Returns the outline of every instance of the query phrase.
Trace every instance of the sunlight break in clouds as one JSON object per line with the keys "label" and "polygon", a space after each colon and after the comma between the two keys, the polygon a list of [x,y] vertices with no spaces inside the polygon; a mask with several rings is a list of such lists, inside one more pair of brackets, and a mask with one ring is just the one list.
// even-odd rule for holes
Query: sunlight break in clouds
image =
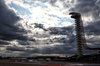
{"label": "sunlight break in clouds", "polygon": [[[45,1],[46,0],[41,1],[43,0],[34,1],[36,0],[9,0],[7,1],[6,2],[6,3],[10,9],[11,9],[19,16],[24,20],[20,20],[19,23],[21,25],[20,28],[24,28],[26,31],[26,33],[22,35],[27,36],[28,36],[28,39],[30,40],[34,39],[34,42],[30,41],[25,42],[18,40],[16,44],[15,43],[11,44],[13,43],[9,44],[13,46],[11,47],[8,46],[7,50],[12,51],[18,51],[20,50],[26,52],[28,51],[20,48],[23,48],[23,46],[26,50],[27,48],[27,46],[34,47],[38,48],[33,50],[29,50],[30,54],[32,53],[30,52],[34,52],[39,53],[38,51],[40,51],[39,49],[41,49],[41,50],[40,54],[41,53],[45,53],[46,55],[47,51],[43,52],[44,50],[44,49],[43,49],[41,48],[45,48],[45,50],[46,50],[51,51],[51,49],[53,50],[55,51],[50,53],[56,54],[54,53],[56,52],[57,54],[62,53],[63,53],[62,50],[66,50],[62,47],[64,46],[66,45],[63,45],[63,40],[60,40],[67,37],[67,36],[60,35],[56,35],[50,34],[51,30],[48,28],[55,27],[68,27],[72,25],[73,25],[73,21],[68,14],[67,10],[65,10],[62,4],[64,3],[60,1],[55,2],[55,4],[53,5],[50,4],[54,2],[51,2],[51,0]],[[56,51],[57,47],[61,47],[59,50],[60,51],[61,49],[61,52]],[[60,30],[61,33],[61,29],[57,29],[58,32]],[[19,48],[12,48],[15,47],[16,46]],[[52,48],[50,49],[49,48],[50,46]],[[65,51],[64,54],[66,53]],[[58,41],[59,39],[59,43]],[[66,41],[65,39],[64,41]],[[15,44],[15,46],[13,45]],[[63,29],[64,31],[64,28]]]}
{"label": "sunlight break in clouds", "polygon": [[88,45],[89,45],[93,42],[89,40],[97,41],[93,43],[98,43],[98,37],[92,38],[95,36],[99,35],[99,33],[100,31],[98,30],[99,26],[99,15],[100,9],[99,4],[99,0],[4,0],[0,0],[0,6],[1,12],[0,10],[0,15],[4,15],[2,16],[0,16],[1,20],[0,18],[0,27],[2,32],[0,32],[0,43],[3,43],[0,45],[1,51],[1,55],[4,56],[8,55],[9,56],[30,56],[39,54],[41,55],[46,54],[56,55],[63,54],[72,55],[77,53],[76,38],[75,31],[75,27],[74,20],[70,18],[69,13],[70,12],[75,11],[81,13],[83,18],[85,31],[87,36],[86,37],[88,36],[88,31],[92,32],[94,31],[96,32],[92,35],[93,37],[88,38],[87,37]]}
{"label": "sunlight break in clouds", "polygon": [[[28,22],[31,23],[36,23],[34,22],[38,23],[42,23],[46,26],[45,27],[49,28],[47,27],[52,26],[50,27],[58,26],[62,26],[64,25],[60,23],[63,23],[63,20],[60,20],[66,18],[67,20],[65,21],[70,20],[71,22],[71,20],[68,15],[62,13],[66,12],[64,8],[63,8],[61,3],[58,1],[56,5],[57,7],[54,8],[53,6],[48,3],[49,2],[44,3],[41,1],[36,1],[36,2],[33,0],[33,1],[28,3],[27,1],[21,0],[13,0],[11,1],[10,2],[8,1],[9,6],[10,5],[12,5],[12,3],[16,5],[12,6],[11,7],[11,8],[15,8],[16,7],[25,9],[22,13],[21,11],[18,11],[18,9],[15,9],[20,16],[24,19],[28,19],[29,20]],[[24,12],[26,13],[26,14],[22,15],[20,15]],[[32,14],[27,14],[27,13],[30,12]],[[29,11],[27,12],[25,10]],[[29,22],[30,20],[31,20],[31,22]],[[60,5],[62,6],[59,6]],[[67,24],[66,25],[67,27]]]}

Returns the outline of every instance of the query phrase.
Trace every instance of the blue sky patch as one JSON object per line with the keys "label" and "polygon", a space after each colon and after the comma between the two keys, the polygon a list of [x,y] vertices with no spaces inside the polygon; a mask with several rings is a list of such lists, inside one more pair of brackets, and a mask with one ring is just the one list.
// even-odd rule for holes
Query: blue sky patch
{"label": "blue sky patch", "polygon": [[14,9],[18,11],[17,14],[24,15],[26,14],[29,15],[31,14],[29,10],[24,8],[19,5],[17,5],[12,2],[11,1],[11,5],[10,3],[9,6],[14,8]]}
{"label": "blue sky patch", "polygon": [[59,24],[63,23],[61,22],[66,22],[66,21],[70,22],[74,22],[74,19],[71,19],[70,17],[70,19],[66,17],[64,17],[62,18],[56,15],[51,14],[51,16],[58,18],[60,22]]}

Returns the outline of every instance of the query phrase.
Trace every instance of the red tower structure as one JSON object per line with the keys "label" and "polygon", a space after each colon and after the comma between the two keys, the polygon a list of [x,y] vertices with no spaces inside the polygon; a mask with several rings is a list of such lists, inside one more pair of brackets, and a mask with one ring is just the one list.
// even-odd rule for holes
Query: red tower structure
{"label": "red tower structure", "polygon": [[76,12],[72,12],[68,14],[73,15],[70,17],[75,19],[76,32],[77,44],[78,55],[80,58],[83,54],[83,48],[82,50],[83,46],[85,49],[94,50],[100,50],[100,48],[91,48],[87,46],[85,37],[84,32],[83,23],[81,18],[81,14]]}

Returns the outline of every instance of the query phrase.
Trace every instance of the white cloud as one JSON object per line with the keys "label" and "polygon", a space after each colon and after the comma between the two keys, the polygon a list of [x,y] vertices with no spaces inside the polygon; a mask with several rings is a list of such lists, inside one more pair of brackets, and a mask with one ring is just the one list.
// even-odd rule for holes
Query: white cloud
{"label": "white cloud", "polygon": [[[49,39],[59,38],[62,36],[60,35],[53,35],[49,34],[49,31],[46,32],[42,29],[33,27],[35,26],[34,23],[43,24],[46,29],[50,27],[58,27],[58,26],[60,27],[71,26],[73,23],[70,22],[71,19],[69,15],[68,16],[68,11],[67,7],[65,10],[65,7],[63,5],[64,2],[57,1],[55,4],[55,7],[49,4],[48,2],[44,3],[40,1],[36,1],[34,0],[34,3],[30,4],[28,3],[24,3],[23,0],[11,0],[7,1],[8,4],[12,4],[10,3],[12,2],[17,5],[18,5],[23,8],[27,9],[31,14],[30,15],[28,14],[21,15],[19,12],[19,16],[24,19],[22,20],[20,20],[19,23],[22,27],[18,27],[20,28],[24,28],[25,29],[27,33],[26,33],[22,35],[28,36],[28,38],[36,39],[36,42],[29,42],[29,46],[34,47],[40,48],[41,49],[45,47],[49,47],[59,45],[59,46],[63,44],[64,43],[61,43],[54,41],[54,43],[49,41],[51,40]],[[17,41],[12,41],[10,45],[9,46],[15,47],[15,46],[19,47],[23,47],[25,48],[28,46],[23,46],[18,43]],[[9,6],[14,12],[15,10],[15,13],[19,11],[13,8],[15,7],[12,8]],[[33,0],[28,0],[28,2],[30,2]],[[66,19],[64,22],[63,19],[63,18]],[[68,22],[67,20],[68,18],[69,20]],[[38,35],[36,34],[37,32],[38,34]],[[42,6],[43,4],[43,8]],[[20,55],[20,52],[19,53]],[[10,53],[9,54],[10,56]]]}
{"label": "white cloud", "polygon": [[74,23],[70,22],[62,22],[62,26],[66,26],[66,27],[74,25]]}
{"label": "white cloud", "polygon": [[[9,4],[11,4],[12,1],[13,3],[22,7],[30,11],[31,14],[28,14],[22,15],[19,13],[19,16],[23,18],[24,19],[29,19],[29,21],[27,22],[32,23],[36,23],[34,22],[39,23],[45,24],[44,25],[46,28],[51,27],[59,25],[57,24],[61,22],[60,18],[64,18],[68,19],[67,18],[70,20],[71,20],[69,14],[68,16],[68,12],[66,15],[66,11],[68,11],[68,9],[65,9],[63,6],[63,2],[59,1],[56,2],[55,5],[60,7],[55,7],[51,6],[48,2],[44,3],[41,1],[31,0],[28,1],[32,2],[32,1],[35,3],[31,5],[32,4],[24,3],[23,0],[11,0],[6,2]],[[44,8],[41,7],[43,6],[37,6],[39,5],[35,6],[37,5],[35,4],[44,5]],[[13,8],[12,8],[15,12],[19,12],[18,11]],[[57,16],[55,17],[51,16],[53,15]],[[57,18],[58,16],[59,18]]]}

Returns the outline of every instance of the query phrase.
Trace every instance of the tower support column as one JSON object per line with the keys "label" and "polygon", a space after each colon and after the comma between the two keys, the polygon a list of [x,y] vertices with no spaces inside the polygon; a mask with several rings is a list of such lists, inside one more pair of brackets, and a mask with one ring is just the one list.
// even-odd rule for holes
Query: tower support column
{"label": "tower support column", "polygon": [[77,45],[78,57],[82,57],[83,55],[83,51],[82,46],[83,42],[83,38],[82,38],[84,31],[82,28],[83,28],[83,24],[81,18],[81,14],[79,13],[73,12],[69,14],[73,15],[70,17],[75,19],[75,23],[76,33]]}

